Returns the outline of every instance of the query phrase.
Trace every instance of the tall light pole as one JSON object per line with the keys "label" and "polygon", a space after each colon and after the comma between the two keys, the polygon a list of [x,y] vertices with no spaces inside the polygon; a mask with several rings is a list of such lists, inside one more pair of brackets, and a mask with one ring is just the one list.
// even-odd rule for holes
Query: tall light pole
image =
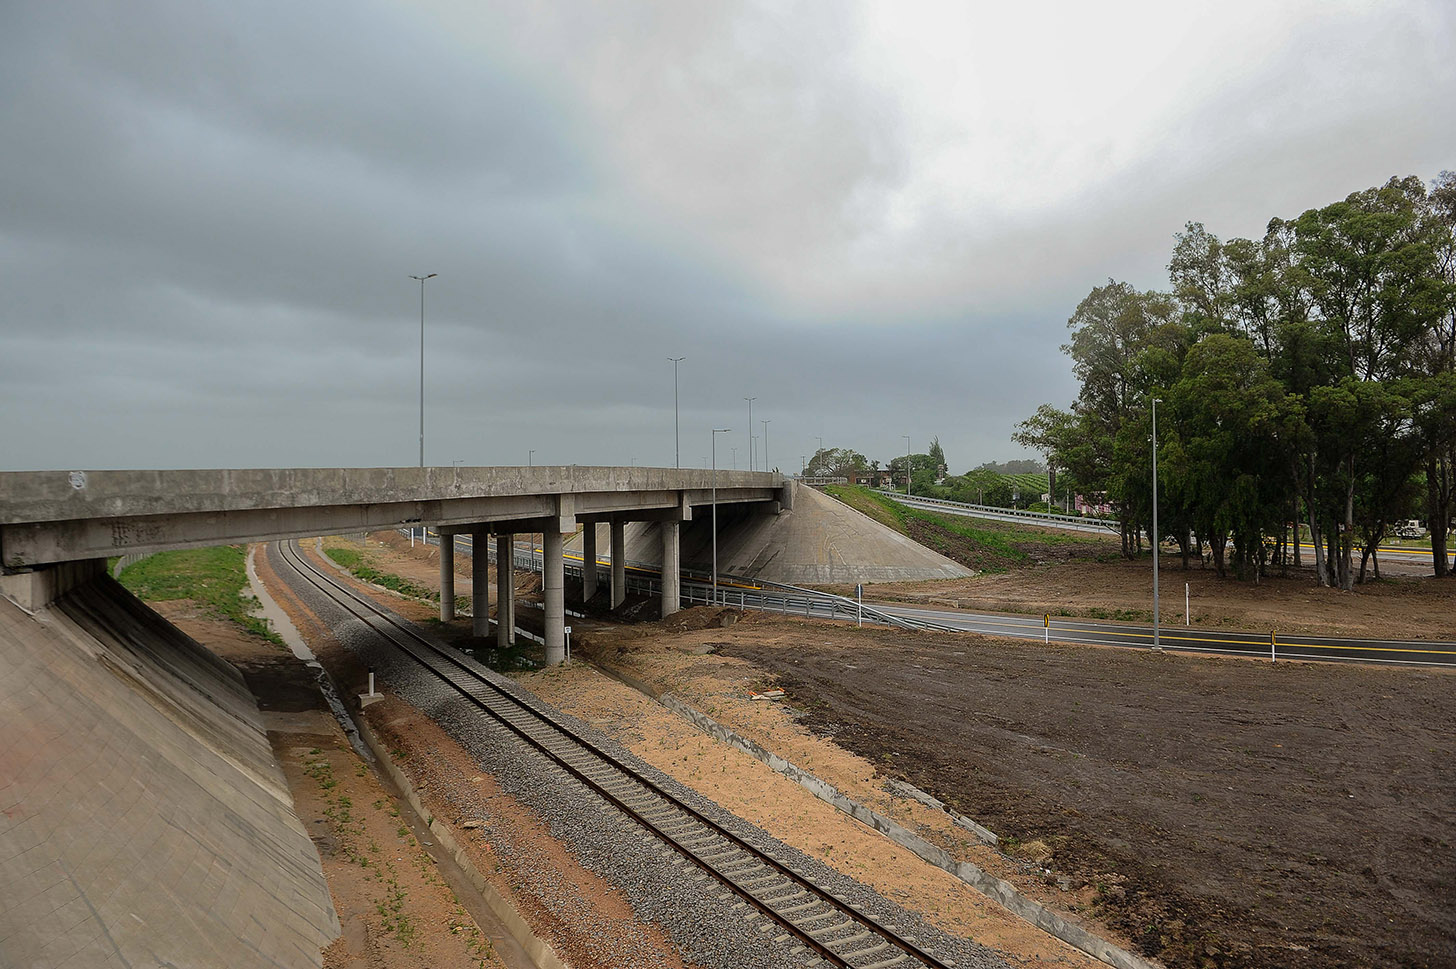
{"label": "tall light pole", "polygon": [[1152,531],[1153,553],[1153,586],[1154,598],[1153,621],[1153,650],[1160,651],[1159,567],[1159,549],[1158,514],[1156,405],[1161,401],[1157,398],[1153,398],[1152,403]]}
{"label": "tall light pole", "polygon": [[718,602],[717,538],[716,493],[716,434],[730,432],[731,428],[714,428],[711,435],[713,460],[711,482],[712,500],[712,514],[711,518],[712,540],[712,592],[714,604]]}
{"label": "tall light pole", "polygon": [[674,416],[675,438],[675,467],[680,469],[680,452],[678,394],[678,366],[680,362],[686,359],[685,357],[667,358],[674,363]]}
{"label": "tall light pole", "polygon": [[732,453],[732,466],[733,470],[736,470],[736,453],[738,449],[735,447],[731,447],[730,449]]}
{"label": "tall light pole", "polygon": [[533,468],[533,457],[536,449],[530,449],[528,452],[528,468]]}
{"label": "tall light pole", "polygon": [[753,471],[753,444],[752,425],[753,421],[752,416],[752,403],[758,398],[754,397],[743,397],[748,403],[749,466],[748,470]]}
{"label": "tall light pole", "polygon": [[[818,451],[816,454],[816,463],[822,464],[822,457],[824,450],[823,437],[819,435],[815,435],[818,445]],[[818,469],[822,475],[823,469],[821,465]]]}
{"label": "tall light pole", "polygon": [[909,435],[901,435],[906,440],[907,448],[907,452],[906,473],[907,477],[906,494],[907,498],[911,496],[910,484],[911,474],[911,439]]}
{"label": "tall light pole", "polygon": [[419,405],[419,464],[422,469],[425,465],[424,452],[424,312],[425,281],[438,275],[434,272],[426,275],[416,275],[410,274],[410,278],[418,280],[420,284],[420,382]]}
{"label": "tall light pole", "polygon": [[772,419],[759,421],[764,425],[764,433],[763,438],[764,442],[763,463],[763,470],[768,471],[771,466],[769,461],[768,446],[768,425]]}

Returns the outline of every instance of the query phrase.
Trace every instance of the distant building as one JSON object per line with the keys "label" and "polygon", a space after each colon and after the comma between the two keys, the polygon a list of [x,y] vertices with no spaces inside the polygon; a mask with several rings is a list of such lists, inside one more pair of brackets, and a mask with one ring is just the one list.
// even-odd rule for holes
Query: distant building
{"label": "distant building", "polygon": [[1074,511],[1079,514],[1086,515],[1109,515],[1113,514],[1112,506],[1107,502],[1105,494],[1097,493],[1090,496],[1085,496],[1081,494],[1076,494],[1074,502]]}

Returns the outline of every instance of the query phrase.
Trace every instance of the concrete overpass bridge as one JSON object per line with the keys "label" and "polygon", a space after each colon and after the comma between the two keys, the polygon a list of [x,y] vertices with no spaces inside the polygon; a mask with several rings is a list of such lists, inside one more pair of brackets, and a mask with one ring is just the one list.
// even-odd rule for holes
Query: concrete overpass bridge
{"label": "concrete overpass bridge", "polygon": [[[515,533],[543,533],[546,661],[553,664],[564,659],[563,541],[581,525],[610,525],[612,602],[616,606],[625,594],[625,525],[633,521],[659,524],[663,570],[662,615],[679,610],[680,525],[716,502],[775,514],[792,507],[793,485],[777,473],[645,468],[547,466],[539,467],[0,472],[0,591],[32,612],[104,570],[107,557],[427,524],[445,535],[468,533],[483,546],[494,535],[501,561],[509,561]],[[454,603],[453,541],[441,545],[441,619],[453,619]],[[597,587],[595,526],[584,529],[585,593],[591,595]],[[513,588],[509,580],[498,582],[499,615],[511,615]],[[489,601],[485,569],[479,569],[473,590],[477,604]],[[484,636],[486,608],[475,608],[476,633]],[[498,623],[502,638],[509,636],[509,623]]]}

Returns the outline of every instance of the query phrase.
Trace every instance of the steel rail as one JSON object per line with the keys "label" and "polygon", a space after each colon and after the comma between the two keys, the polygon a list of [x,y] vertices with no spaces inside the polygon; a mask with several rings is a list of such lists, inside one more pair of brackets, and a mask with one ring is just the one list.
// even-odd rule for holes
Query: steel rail
{"label": "steel rail", "polygon": [[[310,584],[453,689],[527,745],[615,807],[653,835],[795,937],[799,943],[833,966],[852,969],[873,954],[873,967],[911,967],[915,961],[929,969],[950,969],[947,965],[732,832],[579,735],[507,691],[373,603],[308,562],[293,541],[278,543],[284,561]],[[585,753],[618,777],[591,776],[590,765],[572,764],[568,758],[574,753]],[[529,727],[552,731],[572,746],[556,750],[548,741],[531,735]],[[420,646],[474,683],[465,686],[419,652]],[[475,691],[484,686],[492,697],[515,706],[514,711],[501,712]],[[744,884],[763,881],[763,873],[745,877],[744,861],[768,872],[778,884]],[[635,785],[650,795],[630,804],[628,790]],[[380,619],[418,647],[387,632],[370,619]],[[839,922],[808,929],[799,923],[822,923],[833,914]],[[691,823],[674,833],[665,829],[684,817]],[[851,942],[855,945],[841,955],[829,947]],[[525,726],[510,719],[510,712],[531,718]],[[859,933],[825,942],[819,940],[857,929]],[[886,946],[899,950],[898,957],[884,959]],[[648,813],[668,807],[666,814],[650,819]],[[863,941],[872,935],[882,941],[866,946]],[[368,615],[348,603],[344,597],[364,607]],[[804,915],[805,906],[825,910]],[[724,854],[715,840],[732,847]],[[614,791],[609,785],[612,779],[622,781]],[[792,909],[797,919],[783,914]],[[724,869],[740,868],[731,874]]]}

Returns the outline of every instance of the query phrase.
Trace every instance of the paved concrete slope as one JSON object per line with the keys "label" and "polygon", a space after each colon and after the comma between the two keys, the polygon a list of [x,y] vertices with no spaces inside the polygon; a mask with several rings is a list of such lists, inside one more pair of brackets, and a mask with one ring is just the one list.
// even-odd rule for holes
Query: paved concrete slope
{"label": "paved concrete slope", "polygon": [[0,966],[71,966],[308,967],[321,965],[321,951],[340,931],[316,850],[294,813],[285,781],[276,766],[255,703],[236,671],[162,620],[107,577],[70,593],[35,617],[0,597],[0,850]]}
{"label": "paved concrete slope", "polygon": [[[836,583],[907,581],[963,577],[972,574],[968,569],[810,487],[795,484],[791,509],[774,516],[748,506],[719,506],[719,572],[796,585]],[[711,564],[710,508],[694,507],[694,520],[681,526],[682,566],[707,571]],[[660,525],[634,522],[626,527],[626,547],[628,562],[661,565]],[[597,547],[603,554],[608,547],[603,529]],[[572,542],[578,553],[582,543],[578,535]]]}

